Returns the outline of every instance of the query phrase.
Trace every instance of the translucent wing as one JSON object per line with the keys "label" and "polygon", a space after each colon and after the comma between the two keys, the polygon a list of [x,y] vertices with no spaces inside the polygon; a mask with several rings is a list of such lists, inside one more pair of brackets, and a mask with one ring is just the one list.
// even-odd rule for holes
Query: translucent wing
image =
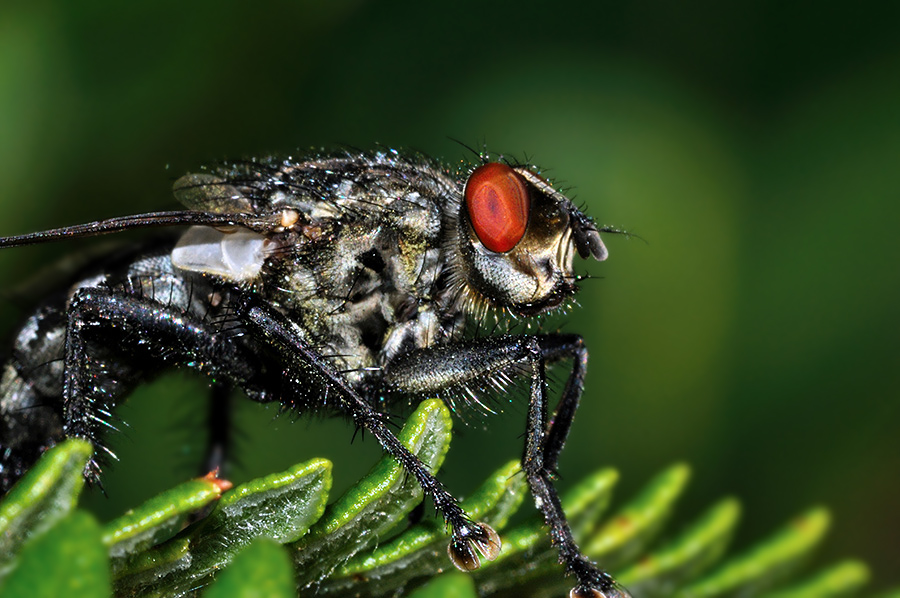
{"label": "translucent wing", "polygon": [[245,213],[252,213],[253,209],[250,201],[236,188],[219,176],[206,173],[198,173],[184,175],[173,184],[173,193],[178,201],[191,210],[216,214]]}

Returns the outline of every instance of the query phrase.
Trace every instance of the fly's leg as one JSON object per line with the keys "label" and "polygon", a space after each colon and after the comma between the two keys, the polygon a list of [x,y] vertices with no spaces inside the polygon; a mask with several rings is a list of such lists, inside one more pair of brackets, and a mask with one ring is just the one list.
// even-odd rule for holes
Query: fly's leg
{"label": "fly's leg", "polygon": [[[265,388],[254,381],[262,372],[255,355],[241,345],[224,336],[213,326],[196,318],[176,307],[169,307],[137,295],[101,288],[86,288],[76,292],[68,303],[64,364],[63,397],[63,432],[66,437],[78,437],[91,441],[99,452],[115,457],[100,441],[104,429],[113,429],[112,412],[118,400],[138,382],[140,373],[165,364],[184,365],[200,370],[214,378],[239,386],[253,399],[261,402],[268,400]],[[85,468],[85,476],[91,483],[99,483],[102,457],[96,453]],[[141,363],[142,371],[122,361],[122,354],[130,354],[133,361]]]}
{"label": "fly's leg", "polygon": [[386,452],[399,462],[406,472],[414,476],[425,494],[429,496],[452,530],[448,551],[455,565],[461,569],[474,570],[480,566],[480,556],[492,561],[499,553],[500,543],[498,534],[488,525],[471,521],[459,505],[457,501],[425,467],[422,462],[401,443],[386,425],[382,414],[375,410],[356,390],[349,386],[333,365],[312,348],[292,321],[267,304],[245,297],[243,304],[238,308],[239,318],[251,334],[274,349],[282,355],[285,367],[293,369],[299,379],[308,380],[312,377],[319,388],[327,389],[329,398],[336,399],[338,408],[352,418],[355,424],[373,435]]}
{"label": "fly's leg", "polygon": [[567,439],[583,390],[588,357],[588,353],[581,337],[576,335],[553,335],[555,336],[537,338],[556,339],[554,343],[546,342],[542,343],[542,356],[545,362],[551,362],[568,357],[572,357],[572,370],[567,380],[560,400],[547,428],[547,436],[543,453],[543,468],[551,475],[556,475],[559,457]]}
{"label": "fly's leg", "polygon": [[[552,484],[559,456],[568,434],[581,396],[587,359],[587,352],[580,335],[551,335],[502,336],[471,340],[415,351],[399,357],[391,363],[384,379],[392,390],[404,393],[432,393],[486,380],[517,366],[525,365],[531,380],[524,453],[522,462],[524,471],[536,504],[550,529],[551,542],[558,548],[560,561],[578,581],[570,593],[570,598],[623,598],[629,596],[610,575],[600,569],[581,553],[571,533],[556,490]],[[545,363],[559,360],[571,357],[573,366],[555,414],[549,424]]]}
{"label": "fly's leg", "polygon": [[[560,562],[564,564],[566,571],[576,577],[578,585],[570,591],[570,598],[608,598],[629,596],[609,574],[601,570],[582,553],[575,542],[565,516],[556,490],[552,483],[557,465],[558,457],[570,428],[583,386],[581,381],[573,385],[573,379],[579,370],[577,352],[574,356],[576,363],[552,425],[547,428],[547,408],[545,362],[539,342],[530,342],[528,347],[532,378],[523,466],[535,501],[550,529],[551,541],[558,548]],[[587,355],[579,339],[582,361],[586,361]]]}
{"label": "fly's leg", "polygon": [[208,406],[207,426],[209,434],[201,474],[215,471],[223,477],[227,477],[226,469],[229,464],[229,456],[233,440],[232,436],[233,416],[233,386],[221,381],[217,381],[212,384]]}

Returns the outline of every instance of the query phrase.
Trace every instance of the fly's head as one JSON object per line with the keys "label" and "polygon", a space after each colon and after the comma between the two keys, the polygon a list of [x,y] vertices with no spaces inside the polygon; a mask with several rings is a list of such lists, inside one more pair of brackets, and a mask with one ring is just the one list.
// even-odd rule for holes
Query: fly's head
{"label": "fly's head", "polygon": [[467,179],[455,226],[450,252],[455,265],[457,295],[473,310],[495,307],[516,315],[529,316],[545,313],[558,307],[577,290],[573,265],[575,252],[582,258],[606,259],[608,254],[595,224],[564,195],[553,188],[547,180],[527,168],[492,162],[476,168]]}

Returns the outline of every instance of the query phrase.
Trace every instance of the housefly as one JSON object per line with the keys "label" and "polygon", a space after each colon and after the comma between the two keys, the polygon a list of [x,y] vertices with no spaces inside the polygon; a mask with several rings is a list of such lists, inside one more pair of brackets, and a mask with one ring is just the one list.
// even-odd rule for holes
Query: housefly
{"label": "housefly", "polygon": [[[577,580],[570,597],[623,597],[629,594],[580,552],[574,540],[552,481],[582,392],[588,354],[580,335],[501,332],[486,336],[472,334],[472,322],[528,320],[564,307],[577,291],[574,258],[607,258],[599,227],[532,166],[483,156],[476,163],[451,170],[425,157],[388,151],[235,162],[177,179],[173,192],[186,210],[142,214],[0,239],[0,248],[148,227],[187,226],[180,235],[101,259],[81,271],[35,309],[16,334],[0,380],[0,489],[7,490],[47,448],[71,436],[90,440],[96,451],[83,473],[89,482],[99,483],[103,464],[114,456],[104,442],[114,424],[114,410],[135,386],[170,367],[188,367],[209,376],[215,393],[238,388],[255,402],[277,402],[285,410],[300,414],[322,409],[340,412],[372,435],[417,481],[450,527],[449,558],[461,570],[473,570],[500,551],[500,538],[490,526],[470,520],[454,498],[395,437],[385,419],[389,406],[438,395],[454,406],[480,401],[486,391],[501,392],[514,377],[529,382],[523,471],[567,573]],[[572,365],[557,408],[549,418],[545,365],[562,360]],[[213,444],[226,434],[212,429]]]}

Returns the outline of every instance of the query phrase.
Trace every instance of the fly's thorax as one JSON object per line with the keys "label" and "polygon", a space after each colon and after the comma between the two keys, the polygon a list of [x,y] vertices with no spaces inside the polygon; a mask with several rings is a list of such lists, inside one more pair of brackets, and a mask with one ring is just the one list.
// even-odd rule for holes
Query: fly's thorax
{"label": "fly's thorax", "polygon": [[[479,316],[487,309],[527,316],[554,310],[576,291],[573,263],[576,251],[583,258],[605,259],[605,249],[595,226],[570,200],[529,167],[493,162],[456,175],[432,162],[407,159],[394,152],[315,158],[307,161],[253,162],[221,169],[213,175],[190,175],[176,186],[176,193],[186,204],[215,211],[249,210],[254,214],[289,213],[294,217],[278,219],[277,230],[266,231],[203,229],[187,232],[171,258],[178,268],[254,288],[316,333],[359,337],[361,344],[378,356],[386,345],[422,345],[427,339],[452,336],[466,317]],[[378,300],[381,309],[372,309],[371,301]],[[420,315],[432,309],[429,319]]]}
{"label": "fly's thorax", "polygon": [[316,234],[301,235],[284,233],[274,241],[279,249],[268,256],[254,285],[258,292],[289,315],[316,342],[322,345],[323,354],[341,356],[334,359],[336,367],[345,372],[352,383],[365,377],[360,372],[384,363],[400,346],[405,350],[427,346],[435,336],[437,317],[431,309],[431,293],[441,269],[441,212],[417,194],[402,201],[394,198],[398,209],[373,211],[320,222],[315,226]]}

